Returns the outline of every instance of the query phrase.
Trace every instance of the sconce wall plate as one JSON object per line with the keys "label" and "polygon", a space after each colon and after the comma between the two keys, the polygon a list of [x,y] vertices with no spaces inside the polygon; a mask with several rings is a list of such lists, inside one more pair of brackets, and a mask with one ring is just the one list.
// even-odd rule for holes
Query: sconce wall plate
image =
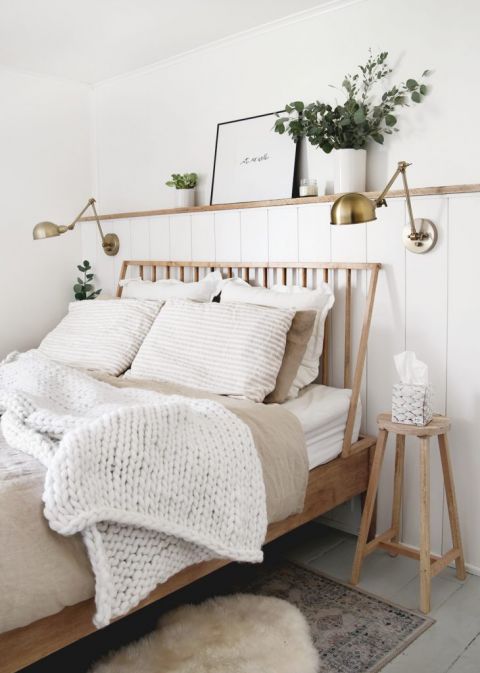
{"label": "sconce wall plate", "polygon": [[402,240],[406,248],[412,253],[419,254],[427,252],[433,248],[437,242],[438,236],[437,228],[432,221],[424,218],[417,218],[414,220],[416,232],[421,236],[417,239],[412,241],[411,234],[411,226],[406,224],[402,232]]}
{"label": "sconce wall plate", "polygon": [[119,238],[117,234],[109,233],[104,235],[103,243],[102,246],[106,254],[110,256],[114,256],[119,253],[120,243]]}

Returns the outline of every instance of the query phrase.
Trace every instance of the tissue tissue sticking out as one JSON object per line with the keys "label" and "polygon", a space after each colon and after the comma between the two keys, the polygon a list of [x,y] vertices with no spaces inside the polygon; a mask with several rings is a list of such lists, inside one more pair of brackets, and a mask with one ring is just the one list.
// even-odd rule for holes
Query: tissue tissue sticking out
{"label": "tissue tissue sticking out", "polygon": [[401,383],[394,384],[392,396],[392,418],[394,422],[420,426],[427,425],[433,417],[432,404],[432,387],[428,382],[428,368],[426,364],[418,360],[415,353],[411,351],[406,351],[393,357]]}

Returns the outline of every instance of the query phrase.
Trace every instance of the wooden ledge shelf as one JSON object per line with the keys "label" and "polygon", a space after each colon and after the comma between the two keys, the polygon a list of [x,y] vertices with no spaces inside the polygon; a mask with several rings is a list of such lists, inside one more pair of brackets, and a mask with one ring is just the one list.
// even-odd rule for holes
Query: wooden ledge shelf
{"label": "wooden ledge shelf", "polygon": [[[293,206],[333,202],[340,194],[333,194],[314,197],[305,197],[258,201],[199,206],[188,208],[172,208],[143,211],[134,211],[100,215],[99,220],[108,220],[125,219],[192,213],[231,210],[237,210],[253,208],[268,208],[282,206]],[[411,196],[443,195],[480,192],[480,184],[465,184],[461,185],[437,186],[410,189]],[[386,198],[400,198],[405,196],[404,190],[392,190]],[[365,193],[368,197],[373,198],[378,195],[379,191]],[[80,221],[95,221],[93,216],[82,217]]]}

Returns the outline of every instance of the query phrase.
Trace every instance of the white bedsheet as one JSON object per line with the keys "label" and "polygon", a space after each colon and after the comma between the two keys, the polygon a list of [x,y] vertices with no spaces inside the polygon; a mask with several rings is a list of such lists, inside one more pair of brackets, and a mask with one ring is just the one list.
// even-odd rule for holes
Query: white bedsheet
{"label": "white bedsheet", "polygon": [[[316,384],[311,384],[303,389],[295,399],[286,401],[282,406],[286,408],[298,418],[301,424],[305,435],[309,464],[309,470],[336,458],[341,452],[351,394],[351,390],[334,388]],[[354,427],[352,441],[357,441],[359,433],[362,413],[361,403],[359,400]]]}

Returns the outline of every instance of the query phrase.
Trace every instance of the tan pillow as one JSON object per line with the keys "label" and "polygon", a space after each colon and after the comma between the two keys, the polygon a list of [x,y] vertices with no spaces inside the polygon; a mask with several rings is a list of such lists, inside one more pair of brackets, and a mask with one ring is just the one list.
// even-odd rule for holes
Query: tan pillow
{"label": "tan pillow", "polygon": [[264,400],[265,403],[281,403],[286,400],[291,386],[294,380],[304,355],[314,327],[317,312],[313,310],[309,311],[304,311],[297,311],[293,319],[290,329],[287,334],[286,346],[281,366],[277,378],[275,388]]}

